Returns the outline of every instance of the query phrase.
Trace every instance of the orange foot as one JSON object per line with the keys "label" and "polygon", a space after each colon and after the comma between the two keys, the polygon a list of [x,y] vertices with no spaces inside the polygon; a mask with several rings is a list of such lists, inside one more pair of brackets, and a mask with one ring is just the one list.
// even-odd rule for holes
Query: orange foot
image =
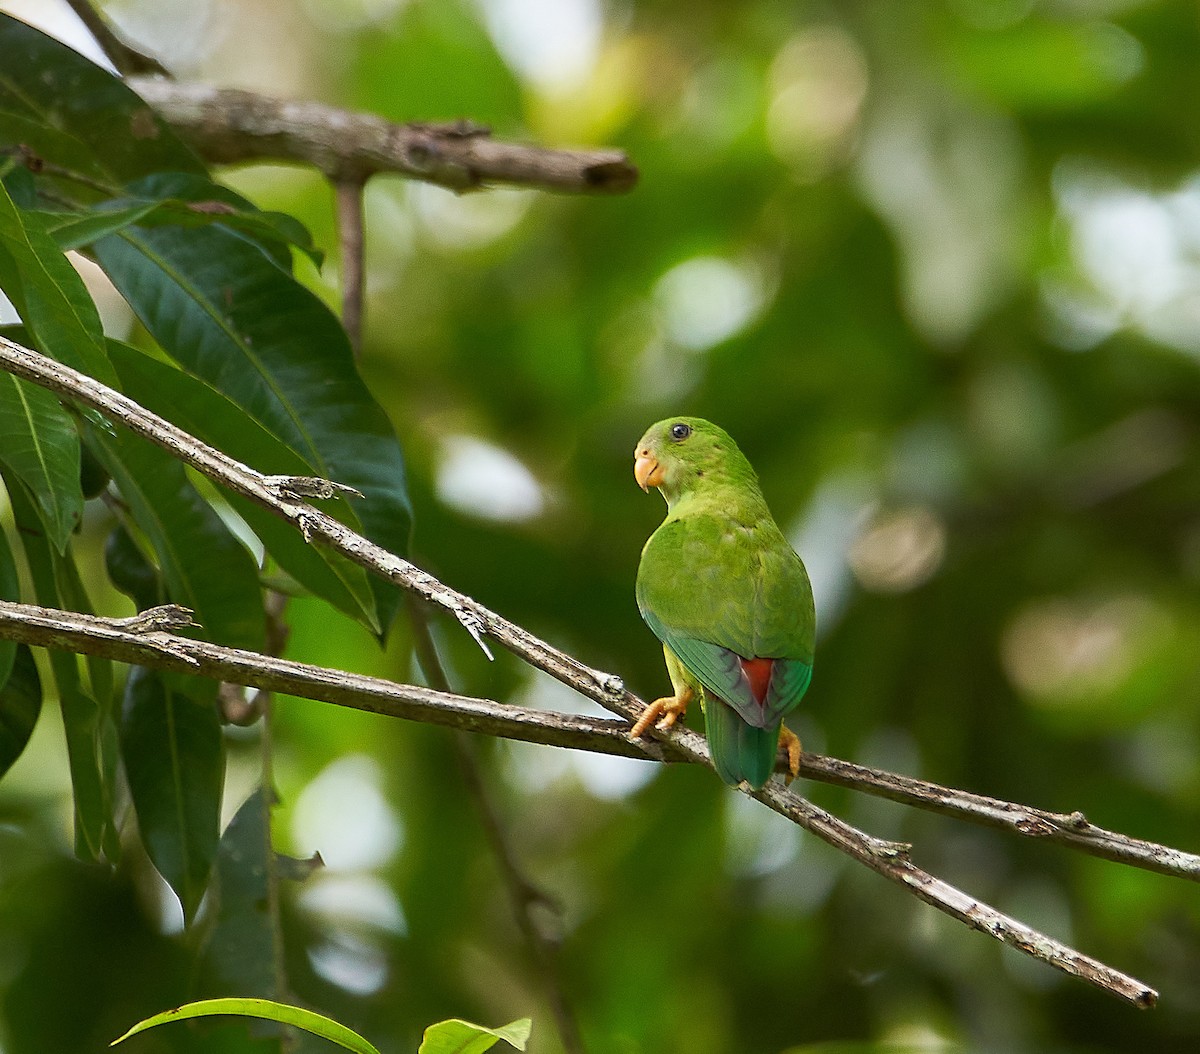
{"label": "orange foot", "polygon": [[673,726],[679,718],[683,717],[694,696],[693,690],[686,686],[673,697],[663,697],[655,700],[648,705],[631,730],[631,737],[636,738],[642,736],[651,724],[657,723],[656,727],[661,730],[666,730]]}
{"label": "orange foot", "polygon": [[781,726],[780,745],[785,751],[788,759],[788,770],[789,774],[785,779],[785,784],[789,785],[798,776],[802,749],[799,737],[785,726]]}

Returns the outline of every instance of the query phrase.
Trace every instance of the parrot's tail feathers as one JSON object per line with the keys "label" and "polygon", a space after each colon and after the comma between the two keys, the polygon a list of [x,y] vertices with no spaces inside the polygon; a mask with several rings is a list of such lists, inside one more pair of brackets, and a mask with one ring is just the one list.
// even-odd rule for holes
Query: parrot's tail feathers
{"label": "parrot's tail feathers", "polygon": [[768,780],[774,768],[777,754],[780,730],[780,724],[765,729],[751,726],[731,706],[709,696],[705,710],[707,738],[716,770],[723,781],[734,787],[744,780],[755,789],[761,788]]}

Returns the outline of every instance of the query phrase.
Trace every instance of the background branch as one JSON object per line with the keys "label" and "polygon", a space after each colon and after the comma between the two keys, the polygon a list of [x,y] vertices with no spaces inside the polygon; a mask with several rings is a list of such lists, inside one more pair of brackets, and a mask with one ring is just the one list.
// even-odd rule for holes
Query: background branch
{"label": "background branch", "polygon": [[392,172],[462,192],[498,183],[569,193],[596,194],[625,193],[636,184],[639,173],[620,150],[555,150],[494,140],[487,128],[464,122],[447,124],[395,123],[373,114],[348,111],[317,103],[286,101],[247,91],[179,83],[156,78],[134,77],[127,83],[209,161],[224,164],[265,161],[309,163],[336,182],[361,181],[378,172]]}
{"label": "background branch", "polygon": [[[96,409],[174,454],[206,475],[295,524],[308,540],[319,540],[336,548],[350,559],[451,612],[478,641],[485,633],[520,657],[621,716],[633,720],[646,704],[625,689],[619,678],[590,668],[441,582],[409,562],[387,552],[343,524],[297,498],[294,480],[262,475],[210,447],[107,386],[5,338],[0,338],[0,363],[15,374]],[[1148,986],[1031,929],[917,868],[907,857],[907,847],[874,839],[774,783],[753,795],[761,802],[944,912],[1021,951],[1143,1007],[1154,1005],[1158,994]],[[712,766],[703,737],[688,729],[671,729],[664,738],[691,761]]]}
{"label": "background branch", "polygon": [[365,291],[365,267],[364,182],[360,179],[342,179],[334,183],[338,238],[340,250],[340,281],[342,297],[341,319],[356,360],[361,354],[363,335]]}
{"label": "background branch", "polygon": [[[515,920],[530,953],[550,1006],[564,1051],[568,1054],[586,1054],[572,1004],[568,998],[558,964],[559,938],[550,936],[539,924],[534,912],[538,905],[544,906],[558,918],[561,927],[562,907],[528,877],[518,860],[497,806],[483,777],[481,760],[469,738],[461,732],[455,732],[452,741],[464,781],[474,803],[509,897]],[[410,594],[408,607],[417,659],[431,688],[449,694],[451,687],[432,634],[426,605]]]}

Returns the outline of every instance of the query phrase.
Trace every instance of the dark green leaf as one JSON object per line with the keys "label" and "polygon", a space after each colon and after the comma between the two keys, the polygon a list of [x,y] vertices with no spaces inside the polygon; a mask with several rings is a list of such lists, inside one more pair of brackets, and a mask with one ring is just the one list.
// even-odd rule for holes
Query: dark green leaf
{"label": "dark green leaf", "polygon": [[[40,350],[105,383],[115,385],[115,377],[105,355],[104,338],[98,313],[82,279],[44,228],[44,219],[35,213],[21,212],[0,183],[0,286],[13,303]],[[0,24],[0,43],[4,36]]]}
{"label": "dark green leaf", "polygon": [[[368,537],[387,548],[403,554],[407,549],[411,519],[401,452],[388,420],[358,377],[343,329],[320,300],[269,261],[257,247],[230,232],[215,226],[186,231],[167,228],[131,230],[96,243],[97,258],[163,349],[192,372],[236,402],[323,476],[358,488],[368,499],[355,507]],[[371,583],[386,628],[400,599],[395,587],[376,579]]]}
{"label": "dark green leaf", "polygon": [[[83,686],[77,656],[58,649],[48,649],[47,653],[56,682],[63,719],[74,798],[77,853],[96,860],[104,853],[114,860],[119,847],[113,817],[114,727],[109,709],[101,707]],[[5,476],[17,531],[22,543],[38,603],[53,608],[67,609],[62,583],[75,581],[76,573],[65,566],[74,560],[70,551],[60,556],[48,539],[30,496],[21,484]]]}
{"label": "dark green leaf", "polygon": [[[268,474],[311,475],[316,470],[224,395],[188,374],[151,358],[125,345],[110,341],[109,352],[120,377],[123,390],[135,400],[241,462]],[[310,591],[378,631],[375,609],[365,570],[327,549],[308,544],[292,525],[242,497],[230,493],[229,500],[283,570]],[[328,503],[345,523],[358,527],[351,504],[341,499]]]}
{"label": "dark green leaf", "polygon": [[257,998],[276,999],[284,997],[286,985],[278,970],[282,955],[282,939],[277,911],[277,891],[271,888],[275,880],[270,831],[270,806],[261,787],[243,803],[221,837],[218,851],[215,913],[205,946],[206,988],[216,992],[236,992]]}
{"label": "dark green leaf", "polygon": [[105,567],[110,580],[117,589],[134,600],[139,611],[167,602],[168,598],[165,586],[160,575],[123,526],[118,524],[110,533],[105,543]]}
{"label": "dark green leaf", "polygon": [[169,600],[192,609],[206,639],[233,647],[261,650],[265,639],[265,625],[257,569],[248,551],[233,535],[188,479],[181,464],[151,443],[124,431],[112,437],[89,425],[85,438],[90,448],[108,470],[137,523],[150,541],[169,591]]}
{"label": "dark green leaf", "polygon": [[84,501],[80,483],[80,442],[74,423],[55,396],[45,389],[5,373],[0,373],[0,461],[31,490],[50,538],[60,553],[65,551],[68,538],[80,520]]}
{"label": "dark green leaf", "polygon": [[[4,530],[0,528],[0,599],[18,603],[21,599],[19,577],[15,559]],[[16,653],[16,643],[12,641],[0,640],[0,686],[3,686],[9,675]]]}
{"label": "dark green leaf", "polygon": [[0,145],[24,145],[37,157],[95,179],[106,179],[118,186],[152,172],[168,170],[202,173],[205,167],[151,108],[118,78],[60,42],[9,15],[0,15],[0,54],[8,58],[0,68]]}
{"label": "dark green leaf", "polygon": [[0,775],[6,772],[18,758],[27,744],[40,714],[42,702],[42,687],[36,664],[28,645],[15,646],[14,659],[0,689]]}
{"label": "dark green leaf", "polygon": [[186,921],[192,919],[204,894],[217,850],[225,761],[220,725],[215,703],[216,685],[206,680],[181,691],[173,679],[143,668],[133,668],[127,682],[120,726],[121,753],[143,843],[152,862],[180,899]]}

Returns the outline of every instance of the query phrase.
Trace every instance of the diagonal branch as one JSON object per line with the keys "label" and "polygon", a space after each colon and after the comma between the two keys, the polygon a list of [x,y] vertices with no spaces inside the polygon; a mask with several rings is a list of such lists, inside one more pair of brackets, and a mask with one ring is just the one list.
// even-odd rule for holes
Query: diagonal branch
{"label": "diagonal branch", "polygon": [[375,173],[391,172],[463,192],[498,183],[576,194],[614,194],[627,192],[637,183],[638,171],[622,150],[557,150],[493,140],[489,129],[463,121],[452,123],[394,123],[374,114],[343,110],[320,103],[283,100],[246,91],[138,77],[127,83],[210,162],[225,164],[265,161],[308,163],[335,181],[362,181]]}
{"label": "diagonal branch", "polygon": [[[451,612],[478,641],[486,634],[518,656],[626,719],[634,719],[646,704],[625,689],[619,678],[590,668],[406,561],[388,552],[297,497],[297,482],[307,487],[313,482],[265,476],[212,448],[110,388],[47,357],[0,337],[0,364],[10,372],[96,410],[159,445],[220,484],[248,498],[296,525],[308,539],[331,545],[353,561]],[[908,847],[882,841],[855,829],[779,785],[770,785],[754,795],[758,800],[944,912],[1024,952],[1141,1007],[1153,1006],[1158,993],[1144,984],[1019,923],[916,867],[908,858]],[[704,738],[689,729],[673,729],[663,737],[675,751],[695,763],[712,765]]]}

